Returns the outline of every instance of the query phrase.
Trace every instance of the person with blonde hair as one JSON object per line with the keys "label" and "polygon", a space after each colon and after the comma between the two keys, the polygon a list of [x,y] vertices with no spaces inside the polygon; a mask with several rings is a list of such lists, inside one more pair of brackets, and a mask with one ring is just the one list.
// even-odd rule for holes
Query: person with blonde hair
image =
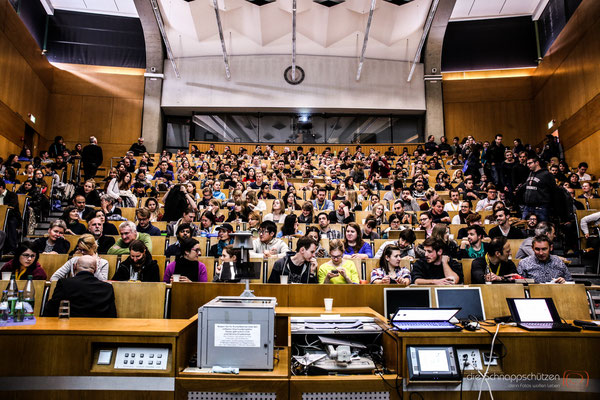
{"label": "person with blonde hair", "polygon": [[321,265],[318,270],[318,282],[321,284],[359,284],[359,276],[354,262],[348,259],[344,259],[343,257],[345,249],[343,240],[336,239],[329,242],[329,255],[331,260]]}
{"label": "person with blonde hair", "polygon": [[109,265],[108,261],[99,257],[97,252],[98,246],[93,235],[89,234],[83,234],[78,240],[74,252],[74,256],[70,259],[53,274],[50,279],[52,281],[56,281],[63,278],[72,277],[75,275],[76,264],[81,256],[91,256],[95,258],[97,266],[94,275],[98,280],[105,281],[108,279]]}

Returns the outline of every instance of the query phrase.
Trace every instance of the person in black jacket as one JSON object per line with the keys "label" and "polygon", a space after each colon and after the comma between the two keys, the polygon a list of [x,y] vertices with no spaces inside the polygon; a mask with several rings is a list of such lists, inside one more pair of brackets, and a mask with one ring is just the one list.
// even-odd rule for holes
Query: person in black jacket
{"label": "person in black jacket", "polygon": [[493,215],[498,225],[489,231],[489,237],[492,238],[502,236],[508,239],[524,239],[525,237],[521,230],[511,225],[509,220],[510,216],[508,212],[505,208],[500,208],[495,211]]}
{"label": "person in black jacket", "polygon": [[144,137],[139,137],[137,143],[132,144],[129,150],[129,151],[133,152],[134,157],[135,156],[139,156],[144,153],[146,153],[146,148],[144,144]]}
{"label": "person in black jacket", "polygon": [[522,201],[524,206],[522,218],[526,219],[529,214],[533,213],[537,215],[540,221],[548,221],[549,211],[556,196],[557,189],[554,177],[547,169],[542,169],[540,165],[540,159],[536,156],[528,157],[527,164],[531,172],[522,187],[523,193]]}
{"label": "person in black jacket", "polygon": [[84,171],[84,180],[86,181],[94,178],[99,167],[103,161],[103,155],[102,148],[97,144],[97,140],[94,136],[90,136],[90,144],[84,147],[82,153],[82,159]]}
{"label": "person in black jacket", "polygon": [[353,214],[350,210],[351,208],[351,203],[347,200],[342,200],[339,204],[337,211],[331,211],[329,214],[329,219],[331,223],[336,224],[340,223],[341,224],[345,224],[356,221],[355,220],[354,212]]}
{"label": "person in black jacket", "polygon": [[18,246],[19,243],[17,229],[21,222],[21,215],[19,210],[18,195],[6,189],[6,185],[4,180],[0,178],[0,205],[6,205],[13,208],[8,211],[6,223],[4,229],[7,235],[6,243],[3,251],[6,253],[14,252]]}
{"label": "person in black jacket", "polygon": [[111,284],[101,281],[94,276],[97,263],[96,259],[92,256],[85,255],[79,258],[74,268],[75,277],[69,278],[63,278],[58,281],[51,300],[48,303],[44,315],[50,317],[58,315],[58,310],[61,300],[70,300],[70,317],[77,317],[116,318],[117,314],[115,302],[114,290]]}
{"label": "person in black jacket", "polygon": [[53,158],[57,158],[55,157],[59,155],[61,156],[63,155],[63,151],[66,150],[66,146],[64,144],[64,140],[62,136],[56,136],[54,139],[54,143],[50,145],[48,152],[50,157]]}
{"label": "person in black jacket", "polygon": [[304,236],[297,241],[297,252],[289,252],[282,258],[276,261],[268,280],[268,283],[280,283],[280,277],[283,275],[288,275],[288,283],[318,283],[317,275],[318,265],[314,254],[318,247],[318,243],[310,237]]}
{"label": "person in black jacket", "polygon": [[141,241],[137,240],[133,240],[129,246],[129,256],[126,260],[122,261],[112,278],[115,281],[131,281],[154,282],[160,282],[160,277],[159,268],[156,260],[153,259],[145,244]]}
{"label": "person in black jacket", "polygon": [[492,239],[486,246],[486,255],[483,257],[479,257],[473,260],[471,270],[471,284],[483,284],[487,282],[503,280],[501,279],[506,276],[509,277],[514,274],[517,274],[517,269],[515,265],[509,258],[511,254],[511,250],[510,245],[504,236],[499,236]]}
{"label": "person in black jacket", "polygon": [[33,243],[33,248],[39,253],[68,254],[70,243],[63,238],[67,227],[65,223],[61,218],[56,220],[52,221],[48,230],[48,236],[37,239]]}

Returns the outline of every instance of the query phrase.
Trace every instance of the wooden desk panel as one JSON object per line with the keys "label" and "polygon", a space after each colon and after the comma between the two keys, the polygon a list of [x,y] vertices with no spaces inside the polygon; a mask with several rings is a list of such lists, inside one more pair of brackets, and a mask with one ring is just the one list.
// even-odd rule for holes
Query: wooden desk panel
{"label": "wooden desk panel", "polygon": [[[245,289],[245,284],[227,283],[172,283],[170,314],[171,318],[189,318],[198,313],[198,308],[218,296],[239,296]],[[263,297],[276,297],[279,306],[288,306],[288,285],[262,284],[251,284],[250,286],[256,296]]]}
{"label": "wooden desk panel", "polygon": [[81,318],[59,319],[52,317],[39,317],[34,325],[13,326],[0,328],[0,336],[13,334],[20,335],[43,335],[48,334],[59,335],[108,335],[131,336],[161,336],[174,337],[178,336],[180,332],[190,324],[192,320],[184,319],[173,319],[169,320],[155,319],[130,319],[120,318],[116,319],[106,318]]}

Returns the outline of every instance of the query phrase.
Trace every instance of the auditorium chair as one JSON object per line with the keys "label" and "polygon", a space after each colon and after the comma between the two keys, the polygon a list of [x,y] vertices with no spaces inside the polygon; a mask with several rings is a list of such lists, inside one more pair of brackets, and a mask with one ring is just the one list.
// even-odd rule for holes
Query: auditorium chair
{"label": "auditorium chair", "polygon": [[51,277],[60,267],[62,267],[66,263],[69,258],[68,254],[45,254],[43,253],[39,255],[39,259],[38,261],[43,268],[46,272],[48,281]]}
{"label": "auditorium chair", "polygon": [[160,319],[165,318],[165,304],[167,285],[163,282],[112,282],[115,295],[115,301],[118,318],[131,318]]}
{"label": "auditorium chair", "polygon": [[578,284],[532,284],[528,286],[529,294],[531,298],[543,298],[548,297],[552,298],[556,306],[558,312],[561,317],[567,320],[576,319],[590,319],[590,308],[588,294],[584,285]]}

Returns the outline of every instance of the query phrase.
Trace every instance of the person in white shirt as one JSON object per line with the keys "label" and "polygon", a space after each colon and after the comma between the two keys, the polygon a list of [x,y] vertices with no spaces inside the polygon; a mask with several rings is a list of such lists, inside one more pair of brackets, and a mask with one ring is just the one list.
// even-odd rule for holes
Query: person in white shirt
{"label": "person in white shirt", "polygon": [[476,206],[476,212],[485,210],[487,211],[491,210],[495,202],[498,201],[497,196],[498,193],[496,187],[490,183],[487,188],[487,197],[479,201]]}
{"label": "person in white shirt", "polygon": [[460,198],[459,191],[456,189],[451,189],[450,192],[450,199],[451,201],[445,204],[443,210],[447,212],[459,212],[460,210]]}
{"label": "person in white shirt", "polygon": [[263,221],[260,225],[259,232],[259,238],[253,240],[253,248],[250,252],[250,258],[274,257],[283,258],[289,250],[288,246],[283,240],[275,238],[277,231],[277,225],[272,221]]}
{"label": "person in white shirt", "polygon": [[578,165],[578,169],[577,174],[579,177],[579,181],[586,181],[591,180],[591,176],[588,174],[586,172],[588,168],[588,164],[586,162],[582,162]]}

